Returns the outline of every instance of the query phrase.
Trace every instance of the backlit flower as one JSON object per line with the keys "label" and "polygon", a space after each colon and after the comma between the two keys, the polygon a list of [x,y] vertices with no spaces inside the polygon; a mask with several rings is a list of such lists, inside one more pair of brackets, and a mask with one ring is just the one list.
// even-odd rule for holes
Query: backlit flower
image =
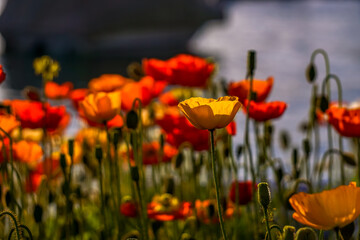
{"label": "backlit flower", "polygon": [[50,99],[63,99],[68,97],[70,92],[71,91],[73,87],[73,83],[69,82],[66,82],[62,84],[59,84],[55,82],[51,81],[52,82],[46,82],[44,92],[45,92],[45,96]]}
{"label": "backlit flower", "polygon": [[126,111],[130,111],[132,108],[133,103],[136,98],[140,99],[143,107],[147,106],[150,102],[152,99],[152,91],[146,86],[145,86],[138,82],[132,82],[134,83],[129,83],[124,86],[121,90],[122,100],[121,106],[122,110]]}
{"label": "backlit flower", "polygon": [[30,169],[33,169],[43,157],[43,152],[41,146],[37,143],[35,142],[22,140],[18,142],[14,143],[13,147],[14,155],[14,159],[27,164]]}
{"label": "backlit flower", "polygon": [[[253,186],[252,182],[250,181],[240,182],[239,180],[236,184],[235,180],[234,182],[232,182],[229,193],[229,197],[232,202],[236,203],[236,186],[238,189],[238,199],[237,203],[241,205],[245,205],[252,201],[253,193]],[[253,185],[255,186],[257,185],[255,184]]]}
{"label": "backlit flower", "polygon": [[[195,200],[195,206],[197,214],[197,218],[202,222],[206,224],[217,224],[219,223],[218,210],[217,206],[216,199],[208,199],[203,201],[199,200]],[[234,207],[230,202],[226,204],[226,209],[224,209],[224,214],[223,218],[226,219],[230,218],[234,213]]]}
{"label": "backlit flower", "polygon": [[334,107],[330,107],[326,112],[328,116],[328,121],[337,131],[340,135],[347,137],[360,137],[360,108],[350,109],[346,108]]}
{"label": "backlit flower", "polygon": [[198,57],[185,54],[180,54],[166,61],[162,61],[157,59],[143,59],[143,67],[146,74],[153,77],[157,80],[165,80],[169,82],[169,84],[175,85],[179,85],[193,87],[206,87],[208,81],[215,68],[215,64],[209,62],[204,59]]}
{"label": "backlit flower", "polygon": [[296,221],[314,228],[324,230],[329,230],[337,227],[341,228],[353,222],[360,214],[360,188],[356,187],[356,183],[352,182],[347,186],[343,185],[331,190],[326,190],[320,193],[310,194],[301,192],[293,195],[289,200],[290,203],[294,210],[293,217]]}
{"label": "backlit flower", "polygon": [[192,211],[190,202],[181,202],[175,197],[170,194],[166,193],[167,194],[158,195],[154,196],[151,203],[148,204],[147,209],[148,216],[150,219],[154,219],[158,221],[170,221],[180,219],[184,219],[191,215]]}
{"label": "backlit flower", "polygon": [[0,84],[5,80],[6,76],[5,71],[4,73],[3,68],[1,64],[0,65]]}
{"label": "backlit flower", "polygon": [[218,128],[223,128],[227,126],[234,118],[241,105],[237,97],[233,97],[225,96],[226,97],[221,97],[216,100],[214,99],[209,99],[198,97],[188,99],[182,102],[178,105],[180,109],[191,123],[198,129],[205,129],[212,130]]}
{"label": "backlit flower", "polygon": [[[257,121],[261,122],[277,118],[281,116],[287,108],[287,104],[284,102],[279,101],[269,102],[260,102],[250,101],[249,112],[249,117]],[[246,112],[247,108],[248,100],[245,100],[244,111]]]}
{"label": "backlit flower", "polygon": [[86,117],[90,120],[98,123],[102,123],[110,120],[114,118],[120,112],[121,102],[121,95],[119,91],[111,92],[110,93],[100,92],[87,95],[84,100],[79,104],[84,113]]}
{"label": "backlit flower", "polygon": [[133,82],[133,80],[122,76],[117,74],[104,74],[100,76],[100,77],[92,79],[88,84],[89,90],[93,92],[112,92],[119,89],[129,82]]}
{"label": "backlit flower", "polygon": [[[260,102],[265,101],[271,90],[273,85],[273,81],[274,81],[273,77],[268,77],[265,81],[254,79],[253,82],[252,91],[256,93],[256,102]],[[238,97],[240,102],[244,103],[244,102],[248,97],[248,96],[250,89],[250,81],[248,80],[242,80],[238,82],[229,83],[229,95]]]}
{"label": "backlit flower", "polygon": [[[14,129],[20,125],[20,122],[16,120],[16,119],[13,115],[9,115],[7,114],[5,115],[0,115],[0,125],[1,129],[8,133],[9,133]],[[0,136],[4,136],[4,134],[1,130],[0,135]]]}
{"label": "backlit flower", "polygon": [[79,88],[81,89],[76,89],[71,91],[69,94],[69,98],[70,98],[72,102],[74,107],[78,110],[79,108],[79,103],[83,100],[84,100],[87,95],[89,91],[88,89],[84,88]]}

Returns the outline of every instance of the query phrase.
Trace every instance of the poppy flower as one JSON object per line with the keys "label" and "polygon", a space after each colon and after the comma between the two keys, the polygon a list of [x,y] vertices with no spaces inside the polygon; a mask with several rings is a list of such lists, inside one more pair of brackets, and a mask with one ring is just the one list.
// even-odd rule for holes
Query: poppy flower
{"label": "poppy flower", "polygon": [[147,209],[147,213],[149,218],[159,221],[170,221],[174,220],[183,219],[191,215],[192,211],[190,202],[181,202],[175,197],[170,194],[166,193],[161,195],[155,195],[152,200],[152,202],[148,204]]}
{"label": "poppy flower", "polygon": [[175,85],[179,85],[191,87],[199,87],[203,88],[206,87],[208,81],[215,68],[215,64],[208,62],[204,59],[198,57],[185,54],[180,54],[168,60],[163,61],[156,59],[144,59],[143,64],[144,72],[148,75],[153,77],[158,80],[166,80],[170,84]]}
{"label": "poppy flower", "polygon": [[218,128],[223,128],[227,126],[234,118],[241,105],[237,97],[233,97],[225,96],[226,97],[221,97],[216,100],[211,98],[209,99],[198,97],[191,98],[181,102],[178,106],[187,118],[196,128],[201,129],[205,129],[212,130]]}
{"label": "poppy flower", "polygon": [[105,149],[106,149],[107,143],[107,134],[105,130],[101,130],[97,128],[92,127],[86,128],[79,130],[74,140],[82,144],[85,144],[91,148],[93,148],[98,144],[99,144]]}
{"label": "poppy flower", "polygon": [[50,99],[63,99],[68,97],[70,92],[73,88],[73,83],[69,82],[66,82],[62,84],[59,84],[55,82],[51,81],[47,82],[46,81],[44,92],[45,92],[45,96]]}
{"label": "poppy flower", "polygon": [[[287,104],[285,102],[277,101],[265,103],[266,102],[260,102],[250,101],[249,112],[249,117],[259,122],[262,122],[277,118],[281,116],[287,108]],[[247,108],[248,100],[245,100],[244,112],[246,112]]]}
{"label": "poppy flower", "polygon": [[0,84],[5,80],[6,76],[5,71],[4,73],[3,68],[1,64],[0,65]]}
{"label": "poppy flower", "polygon": [[89,91],[88,89],[84,88],[79,88],[81,89],[76,89],[71,91],[69,95],[69,99],[70,98],[72,102],[74,107],[78,110],[79,108],[79,103],[83,100],[84,100],[87,95]]}
{"label": "poppy flower", "polygon": [[360,137],[360,108],[350,109],[349,108],[331,107],[326,111],[328,118],[328,122],[336,129],[339,134],[345,137]]}
{"label": "poppy flower", "polygon": [[226,130],[229,135],[234,136],[236,135],[237,131],[236,127],[236,123],[237,122],[233,121],[231,122],[226,126]]}
{"label": "poppy flower", "polygon": [[25,191],[28,193],[33,193],[37,191],[43,180],[45,176],[42,174],[35,171],[29,171],[29,174],[27,178],[26,177],[25,186]]}
{"label": "poppy flower", "polygon": [[147,106],[151,101],[153,96],[152,90],[147,86],[139,82],[133,82],[126,84],[121,90],[122,98],[121,109],[125,111],[130,111],[132,108],[133,103],[136,98],[140,99],[143,107]]}
{"label": "poppy flower", "polygon": [[169,106],[177,106],[180,102],[177,97],[176,97],[172,91],[168,91],[170,92],[163,93],[163,94],[159,96],[159,100],[160,102]]}
{"label": "poppy flower", "polygon": [[50,132],[53,132],[57,130],[66,113],[66,110],[64,106],[59,106],[55,107],[48,104],[44,104],[40,102],[35,101],[23,100],[12,100],[4,103],[6,104],[10,104],[16,116],[19,120],[22,128],[29,128],[34,129],[39,128],[43,128]]}
{"label": "poppy flower", "polygon": [[151,97],[154,98],[158,97],[163,91],[167,85],[167,82],[158,80],[156,80],[152,77],[150,76],[146,76],[142,78],[141,78],[138,83],[143,86],[149,89],[151,93]]}
{"label": "poppy flower", "polygon": [[[143,150],[143,164],[146,165],[155,165],[160,163],[159,153],[160,149],[160,144],[157,142],[153,142],[149,143],[144,143],[142,148]],[[177,155],[178,151],[177,149],[165,143],[163,151],[163,155],[161,163],[165,163],[170,162],[173,157]]]}
{"label": "poppy flower", "polygon": [[[77,164],[81,162],[82,160],[83,154],[83,150],[81,142],[75,140],[73,144],[73,164]],[[69,146],[68,142],[65,142],[61,147],[61,153],[65,154],[66,160],[67,160],[67,164],[70,165],[71,163],[71,157],[69,154]],[[57,159],[60,159],[60,153],[57,153],[56,156]]]}
{"label": "poppy flower", "polygon": [[[207,200],[200,201],[202,200],[197,200],[195,201],[195,205],[197,216],[198,219],[202,222],[206,224],[217,224],[219,223],[218,210],[217,206],[216,199],[207,199]],[[233,216],[234,212],[234,207],[231,203],[227,203],[226,205],[226,209],[224,209],[224,219],[227,219]]]}
{"label": "poppy flower", "polygon": [[198,151],[209,150],[209,136],[208,131],[200,130],[196,128],[188,121],[186,117],[180,114],[178,108],[165,110],[164,115],[156,119],[156,123],[161,127],[166,134],[166,142],[175,147],[178,148],[185,142],[189,143],[193,146],[194,150]]}
{"label": "poppy flower", "polygon": [[42,159],[43,155],[43,151],[41,147],[38,143],[35,142],[22,140],[18,142],[14,143],[13,147],[14,155],[14,159],[27,164],[30,169],[31,169],[35,168],[39,161]]}
{"label": "poppy flower", "polygon": [[[253,193],[253,185],[251,181],[247,181],[243,182],[238,181],[237,184],[234,180],[234,182],[232,182],[229,193],[229,197],[232,202],[235,203],[236,203],[236,185],[238,188],[238,199],[237,203],[241,205],[245,205],[252,201]],[[254,186],[256,186],[257,187],[255,183]]]}
{"label": "poppy flower", "polygon": [[138,207],[137,203],[132,200],[130,196],[125,196],[122,201],[121,205],[120,206],[120,213],[125,216],[128,217],[133,218],[137,217],[139,213],[138,211]]}
{"label": "poppy flower", "polygon": [[97,123],[103,123],[112,119],[120,112],[121,102],[121,95],[119,91],[115,91],[109,93],[103,92],[99,92],[87,95],[84,100],[80,102],[80,107],[83,111],[84,114],[88,119]]}
{"label": "poppy flower", "polygon": [[42,78],[47,81],[49,81],[53,80],[54,77],[57,77],[60,71],[60,64],[55,60],[50,57],[45,55],[45,56],[40,57],[35,59],[33,62],[33,66],[36,75],[42,75]]}
{"label": "poppy flower", "polygon": [[[16,120],[16,118],[12,115],[4,114],[6,115],[0,115],[0,125],[1,129],[8,133],[9,133],[20,125],[20,122]],[[4,136],[4,134],[1,130],[0,135],[0,136]]]}
{"label": "poppy flower", "polygon": [[[268,77],[265,81],[254,79],[253,82],[252,91],[256,93],[256,102],[261,102],[265,101],[265,100],[269,94],[272,88],[274,79],[273,77]],[[243,103],[248,97],[250,89],[250,81],[248,80],[242,80],[238,82],[229,83],[229,95],[238,97],[240,102]]]}
{"label": "poppy flower", "polygon": [[293,214],[293,218],[297,221],[305,225],[322,230],[330,230],[337,227],[341,228],[353,222],[360,214],[360,187],[356,187],[356,183],[352,182],[347,186],[343,185],[331,190],[326,190],[320,193],[310,194],[301,192],[294,195],[288,200],[295,211]]}
{"label": "poppy flower", "polygon": [[121,88],[126,84],[133,81],[132,79],[126,78],[120,75],[116,74],[104,74],[99,77],[91,80],[90,80],[88,84],[88,87],[91,92],[112,92]]}

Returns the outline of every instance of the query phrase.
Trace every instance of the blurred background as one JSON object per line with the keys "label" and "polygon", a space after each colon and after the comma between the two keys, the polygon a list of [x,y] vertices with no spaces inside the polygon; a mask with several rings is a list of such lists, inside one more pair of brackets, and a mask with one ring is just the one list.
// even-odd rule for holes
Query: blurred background
{"label": "blurred background", "polygon": [[[143,57],[169,58],[179,53],[189,53],[206,57],[213,57],[219,64],[219,73],[215,80],[222,78],[229,82],[245,78],[247,50],[252,49],[257,50],[257,67],[255,75],[257,79],[265,79],[271,75],[275,78],[273,90],[269,100],[279,100],[287,102],[289,106],[283,117],[275,122],[276,131],[285,129],[293,133],[293,145],[299,145],[302,139],[298,127],[299,123],[307,118],[311,86],[307,83],[304,73],[312,52],[319,47],[325,49],[329,53],[331,73],[338,75],[342,82],[345,102],[351,102],[360,98],[360,1],[236,1],[214,0],[144,0],[128,1],[104,0],[100,2],[93,0],[0,0],[0,32],[2,36],[0,43],[1,54],[0,61],[7,74],[7,79],[0,87],[1,99],[18,97],[22,88],[27,85],[40,86],[41,79],[33,74],[32,62],[34,58],[46,54],[59,61],[62,68],[57,82],[73,81],[76,88],[85,87],[90,79],[105,73],[126,73],[126,66],[133,61],[141,61]],[[315,60],[318,70],[318,84],[324,77],[324,61],[319,55]],[[239,134],[242,134],[241,128],[244,117],[237,115]],[[334,87],[333,98],[337,96]]]}

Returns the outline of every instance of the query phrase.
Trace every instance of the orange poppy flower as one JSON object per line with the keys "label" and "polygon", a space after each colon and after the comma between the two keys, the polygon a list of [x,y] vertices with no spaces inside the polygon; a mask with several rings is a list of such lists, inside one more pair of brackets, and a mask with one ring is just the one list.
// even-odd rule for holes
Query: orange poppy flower
{"label": "orange poppy flower", "polygon": [[233,121],[231,122],[226,126],[226,130],[229,135],[234,136],[236,135],[237,131],[236,127],[236,123],[237,122]]}
{"label": "orange poppy flower", "polygon": [[61,171],[59,161],[59,159],[52,157],[50,159],[46,159],[46,162],[47,161],[45,165],[46,169],[44,171],[44,163],[42,162],[38,163],[35,169],[29,171],[29,173],[28,177],[25,182],[25,191],[29,193],[36,192],[44,179],[47,177],[50,179],[54,176],[59,176],[61,175]]}
{"label": "orange poppy flower", "polygon": [[4,73],[3,68],[1,64],[0,65],[0,84],[5,80],[6,76],[5,71]]}
{"label": "orange poppy flower", "polygon": [[208,131],[204,130],[200,130],[196,128],[189,122],[185,116],[181,115],[180,111],[176,107],[175,111],[171,109],[167,110],[164,115],[157,119],[156,118],[156,123],[161,127],[166,134],[166,141],[171,145],[178,148],[185,142],[189,143],[193,146],[194,150],[198,151],[209,150],[209,136]]}
{"label": "orange poppy flower", "polygon": [[80,102],[80,107],[87,119],[97,123],[103,123],[112,119],[120,112],[121,100],[121,95],[119,91],[115,91],[109,93],[103,92],[99,92],[87,95],[84,100]]}
{"label": "orange poppy flower", "polygon": [[119,89],[129,82],[133,82],[133,80],[122,76],[117,74],[104,74],[100,76],[100,77],[92,79],[88,84],[89,90],[93,92],[112,92]]}
{"label": "orange poppy flower", "polygon": [[[256,102],[261,102],[265,101],[265,100],[269,94],[272,88],[274,79],[273,77],[268,77],[266,81],[258,80],[254,79],[253,82],[252,91],[256,93]],[[250,89],[250,81],[248,80],[240,80],[242,81],[230,83],[228,91],[230,96],[236,96],[238,97],[240,102],[244,103],[244,102],[248,97],[248,96]]]}
{"label": "orange poppy flower", "polygon": [[152,91],[148,87],[143,85],[139,82],[133,82],[125,85],[121,90],[122,99],[121,100],[121,109],[125,111],[130,111],[132,108],[133,103],[136,98],[140,98],[143,107],[147,106],[150,102],[152,98]]}
{"label": "orange poppy flower", "polygon": [[170,221],[174,220],[183,219],[191,215],[192,211],[190,202],[181,202],[175,197],[170,194],[166,193],[161,195],[155,195],[152,200],[152,202],[148,204],[147,209],[148,216],[150,219],[154,219],[158,221]]}
{"label": "orange poppy flower", "polygon": [[34,169],[35,167],[42,158],[43,156],[43,151],[41,147],[38,143],[35,142],[22,140],[18,142],[14,143],[13,147],[14,155],[14,159],[27,164],[30,169]]}
{"label": "orange poppy flower", "polygon": [[[253,185],[251,181],[247,181],[243,182],[238,181],[237,184],[234,180],[234,182],[232,182],[229,193],[229,199],[234,203],[236,203],[236,184],[238,187],[238,199],[237,203],[241,205],[245,205],[252,201],[253,193]],[[255,188],[257,188],[257,186],[258,185],[254,184]]]}
{"label": "orange poppy flower", "polygon": [[[0,115],[0,126],[5,132],[10,133],[11,131],[19,126],[20,126],[20,122],[16,120],[16,118],[12,115],[4,114],[6,115]],[[4,134],[1,130],[0,135],[0,136],[4,136]]]}
{"label": "orange poppy flower", "polygon": [[198,57],[185,54],[180,54],[166,61],[163,61],[155,59],[143,59],[143,67],[146,74],[153,77],[158,80],[165,80],[169,82],[169,84],[175,85],[179,85],[193,87],[206,87],[209,79],[215,68],[215,63],[210,63],[203,59]]}
{"label": "orange poppy flower", "polygon": [[[73,163],[76,164],[82,162],[83,152],[83,150],[81,142],[75,140],[74,142],[73,159]],[[61,153],[65,154],[68,166],[69,165],[71,164],[71,158],[69,154],[68,142],[66,142],[62,144],[61,149]],[[55,155],[57,159],[60,159],[60,153],[56,153],[56,155]]]}
{"label": "orange poppy flower", "polygon": [[360,108],[352,109],[343,108],[337,107],[330,107],[326,112],[328,116],[328,122],[336,129],[339,134],[345,137],[360,137]]}
{"label": "orange poppy flower", "polygon": [[360,214],[360,187],[356,187],[356,183],[352,182],[347,186],[343,185],[331,190],[326,190],[320,193],[310,194],[301,192],[293,195],[289,200],[290,203],[294,210],[293,217],[296,221],[314,228],[322,230],[330,230],[337,227],[341,228],[353,222]]}
{"label": "orange poppy flower", "polygon": [[62,84],[59,84],[55,82],[51,81],[47,82],[46,81],[44,92],[45,92],[45,96],[50,99],[63,99],[68,97],[70,92],[73,88],[73,83],[69,82],[66,82]]}
{"label": "orange poppy flower", "polygon": [[[195,202],[195,206],[197,214],[197,218],[202,222],[206,224],[218,224],[219,222],[218,214],[218,210],[216,202],[216,199],[210,199],[202,201],[200,200],[196,200]],[[230,203],[231,202],[227,203],[226,209],[224,211],[224,219],[227,219],[233,216],[234,212],[234,208],[232,204]]]}
{"label": "orange poppy flower", "polygon": [[69,95],[69,99],[70,98],[72,102],[74,107],[78,110],[79,108],[79,103],[83,100],[84,100],[87,95],[89,91],[88,89],[84,88],[79,88],[81,89],[76,89],[71,91]]}
{"label": "orange poppy flower", "polygon": [[74,140],[82,144],[85,144],[91,148],[93,148],[98,144],[99,144],[105,149],[106,149],[107,143],[107,134],[105,130],[101,130],[97,128],[92,127],[86,128],[80,130],[77,134]]}
{"label": "orange poppy flower", "polygon": [[[266,103],[264,102],[259,103],[254,101],[250,101],[249,112],[249,117],[257,121],[262,122],[280,117],[283,114],[287,107],[287,103],[279,101],[271,102]],[[244,113],[245,111],[246,113],[248,100],[245,100]]]}

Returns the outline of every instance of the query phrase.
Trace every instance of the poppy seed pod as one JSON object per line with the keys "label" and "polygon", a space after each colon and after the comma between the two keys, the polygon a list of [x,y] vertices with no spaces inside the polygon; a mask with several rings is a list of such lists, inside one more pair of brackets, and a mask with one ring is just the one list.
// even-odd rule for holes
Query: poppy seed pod
{"label": "poppy seed pod", "polygon": [[36,204],[34,208],[33,216],[36,223],[40,223],[42,220],[43,215],[43,211],[42,207],[38,204]]}
{"label": "poppy seed pod", "polygon": [[249,50],[248,53],[247,59],[247,63],[248,73],[252,75],[253,75],[253,73],[256,68],[256,51],[252,50]]}
{"label": "poppy seed pod", "polygon": [[66,164],[67,166],[66,162],[66,158],[65,154],[61,153],[60,156],[60,165],[64,173],[66,170]]}
{"label": "poppy seed pod", "polygon": [[291,144],[291,139],[289,134],[286,130],[282,130],[279,134],[280,134],[280,145],[284,150],[285,148],[285,150],[289,148]]}
{"label": "poppy seed pod", "polygon": [[96,146],[95,152],[95,156],[99,163],[100,163],[103,157],[103,152],[101,147],[100,146]]}
{"label": "poppy seed pod", "polygon": [[296,240],[318,240],[316,232],[311,228],[309,227],[303,227],[305,228],[301,228],[296,232],[295,239]]}
{"label": "poppy seed pod", "polygon": [[130,171],[132,180],[136,182],[140,181],[139,180],[139,174],[138,167],[136,166],[132,167],[131,167]]}
{"label": "poppy seed pod", "polygon": [[267,182],[262,182],[258,184],[258,200],[260,204],[261,204],[265,211],[267,210],[269,205],[271,201],[271,196],[269,187]]}
{"label": "poppy seed pod", "polygon": [[309,83],[313,83],[315,81],[316,77],[317,74],[315,65],[312,63],[311,63],[307,66],[305,74],[307,79]]}
{"label": "poppy seed pod", "polygon": [[138,120],[138,115],[135,110],[130,110],[132,111],[129,111],[126,117],[126,124],[129,129],[136,129],[138,125],[139,119]]}
{"label": "poppy seed pod", "polygon": [[176,169],[180,168],[184,160],[184,154],[181,152],[179,152],[176,157],[175,160],[175,167]]}
{"label": "poppy seed pod", "polygon": [[329,101],[327,97],[328,96],[323,95],[321,97],[320,95],[319,101],[320,109],[322,112],[326,112],[326,111],[329,107]]}
{"label": "poppy seed pod", "polygon": [[282,240],[294,240],[295,236],[296,229],[294,228],[296,227],[286,225],[285,227],[284,225],[283,231]]}

